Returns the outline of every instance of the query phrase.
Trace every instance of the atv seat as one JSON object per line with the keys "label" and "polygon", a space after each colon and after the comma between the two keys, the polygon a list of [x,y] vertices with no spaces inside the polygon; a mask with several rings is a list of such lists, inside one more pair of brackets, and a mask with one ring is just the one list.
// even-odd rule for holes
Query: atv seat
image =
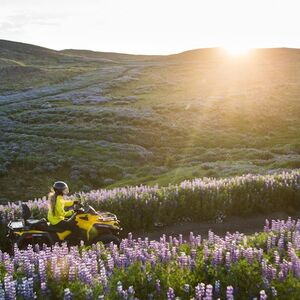
{"label": "atv seat", "polygon": [[26,224],[33,226],[34,225],[47,225],[47,220],[44,218],[40,219],[28,219],[26,220]]}
{"label": "atv seat", "polygon": [[31,212],[27,204],[26,203],[22,203],[22,216],[24,220],[26,225],[31,227],[32,228],[38,229],[42,230],[47,227],[47,221],[45,218],[39,219],[31,219]]}
{"label": "atv seat", "polygon": [[42,230],[44,230],[42,231],[47,230],[48,227],[47,220],[44,218],[40,219],[29,219],[25,221],[25,224],[30,227],[30,229]]}
{"label": "atv seat", "polygon": [[25,221],[29,219],[31,217],[31,213],[29,208],[27,204],[26,203],[22,203],[22,217]]}

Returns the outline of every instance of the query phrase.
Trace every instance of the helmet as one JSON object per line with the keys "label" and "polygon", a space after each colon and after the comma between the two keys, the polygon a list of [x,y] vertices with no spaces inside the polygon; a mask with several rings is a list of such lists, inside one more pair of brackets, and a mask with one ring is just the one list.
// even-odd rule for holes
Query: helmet
{"label": "helmet", "polygon": [[61,181],[57,181],[52,185],[54,186],[52,186],[56,194],[65,194],[69,193],[69,189],[67,184],[65,182]]}

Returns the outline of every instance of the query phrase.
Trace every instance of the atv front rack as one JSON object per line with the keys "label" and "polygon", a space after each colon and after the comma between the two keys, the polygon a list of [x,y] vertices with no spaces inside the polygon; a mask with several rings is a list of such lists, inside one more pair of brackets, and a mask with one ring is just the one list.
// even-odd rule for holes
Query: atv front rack
{"label": "atv front rack", "polygon": [[101,221],[107,222],[112,221],[117,221],[117,219],[116,215],[109,212],[98,212],[100,216],[99,216]]}
{"label": "atv front rack", "polygon": [[19,220],[15,221],[10,221],[8,225],[8,227],[12,230],[19,230],[24,228],[25,226],[24,221],[22,220]]}

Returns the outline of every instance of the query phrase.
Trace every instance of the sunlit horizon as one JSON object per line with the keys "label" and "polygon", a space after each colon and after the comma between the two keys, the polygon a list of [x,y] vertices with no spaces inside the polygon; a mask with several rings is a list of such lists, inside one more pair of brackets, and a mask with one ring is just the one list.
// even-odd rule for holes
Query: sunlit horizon
{"label": "sunlit horizon", "polygon": [[163,1],[155,0],[150,1],[130,0],[125,1],[117,0],[89,0],[88,3],[82,0],[75,1],[67,0],[44,0],[42,5],[36,0],[1,0],[0,21],[0,39],[4,39],[37,45],[56,50],[69,49],[84,49],[96,51],[141,54],[163,55],[177,53],[193,49],[222,47],[227,49],[233,54],[239,54],[249,48],[300,48],[300,20],[297,15],[300,10],[300,3],[292,0],[239,1],[235,0],[222,1],[218,0],[167,0]]}
{"label": "sunlit horizon", "polygon": [[231,55],[237,56],[238,55],[243,55],[247,54],[252,50],[258,48],[254,48],[250,46],[241,45],[237,44],[233,44],[231,45],[223,46],[222,48]]}

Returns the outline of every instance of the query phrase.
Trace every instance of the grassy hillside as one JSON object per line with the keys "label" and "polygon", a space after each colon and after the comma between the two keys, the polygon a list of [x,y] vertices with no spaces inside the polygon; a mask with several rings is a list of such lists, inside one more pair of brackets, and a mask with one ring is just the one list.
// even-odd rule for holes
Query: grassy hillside
{"label": "grassy hillside", "polygon": [[30,45],[0,41],[0,198],[14,200],[43,196],[54,179],[66,180],[73,191],[140,183],[155,184],[169,184],[189,178],[208,176],[218,177],[248,173],[263,173],[300,167],[300,50],[290,49],[260,49],[242,57],[229,56],[220,49],[199,49],[169,56],[140,56],[73,50],[55,51]]}

